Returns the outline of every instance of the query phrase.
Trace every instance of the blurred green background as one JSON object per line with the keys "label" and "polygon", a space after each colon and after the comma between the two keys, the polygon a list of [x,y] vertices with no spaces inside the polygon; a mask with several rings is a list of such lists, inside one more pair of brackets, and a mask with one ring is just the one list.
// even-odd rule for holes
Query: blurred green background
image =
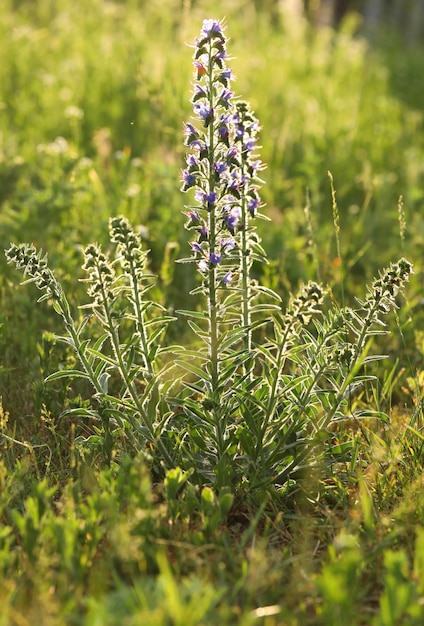
{"label": "blurred green background", "polygon": [[[381,267],[405,254],[414,264],[416,274],[408,292],[408,308],[400,317],[404,341],[393,339],[386,349],[404,364],[420,368],[422,349],[422,265],[424,177],[424,54],[418,31],[411,38],[405,19],[398,29],[393,19],[370,24],[369,3],[350,3],[351,10],[335,24],[323,10],[325,3],[311,2],[305,15],[299,2],[266,0],[190,1],[178,0],[147,1],[3,0],[0,11],[0,249],[8,248],[10,242],[33,242],[47,253],[72,302],[84,303],[84,285],[76,280],[81,277],[82,249],[94,240],[108,247],[108,218],[124,212],[141,231],[151,252],[151,268],[159,277],[155,296],[170,310],[195,306],[189,291],[197,282],[193,265],[174,265],[173,259],[187,255],[188,237],[181,212],[188,199],[179,192],[179,172],[184,162],[183,123],[191,116],[192,43],[206,17],[225,18],[237,94],[250,101],[261,122],[262,159],[268,164],[262,194],[270,221],[257,224],[271,263],[255,270],[261,280],[284,295],[305,279],[317,278],[330,285],[339,303],[353,304]],[[37,306],[34,286],[19,287],[20,276],[0,258],[0,396],[11,417],[37,416],[52,392],[44,390],[42,377],[62,360],[65,367],[69,355],[60,347],[50,357],[51,337],[42,339],[43,331],[60,331],[60,321],[44,302]],[[340,222],[341,267],[338,259],[328,170],[334,178]],[[181,339],[185,327],[178,321],[168,340]]]}

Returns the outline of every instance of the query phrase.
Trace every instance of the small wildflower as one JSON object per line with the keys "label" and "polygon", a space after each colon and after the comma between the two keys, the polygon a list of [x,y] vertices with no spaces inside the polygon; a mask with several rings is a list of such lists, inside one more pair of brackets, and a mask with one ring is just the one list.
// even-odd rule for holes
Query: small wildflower
{"label": "small wildflower", "polygon": [[205,259],[201,259],[198,263],[198,268],[201,272],[205,273],[208,269],[208,265],[206,260]]}
{"label": "small wildflower", "polygon": [[205,19],[202,26],[201,33],[202,37],[207,39],[211,39],[216,38],[223,39],[223,31],[222,27],[221,22],[216,20],[210,19]]}
{"label": "small wildflower", "polygon": [[212,122],[214,118],[214,109],[207,104],[200,102],[195,102],[193,109],[196,115],[198,115],[203,121],[205,127],[208,127]]}
{"label": "small wildflower", "polygon": [[220,93],[218,102],[223,106],[228,109],[230,106],[230,101],[234,94],[235,93],[226,88],[224,88],[221,93]]}
{"label": "small wildflower", "polygon": [[233,275],[231,271],[228,271],[222,278],[222,283],[225,285],[227,285],[232,282],[233,278]]}
{"label": "small wildflower", "polygon": [[235,80],[231,70],[232,69],[226,68],[218,74],[217,78],[217,82],[220,82],[223,86],[228,88],[229,83],[232,79]]}
{"label": "small wildflower", "polygon": [[181,174],[181,178],[183,182],[181,189],[182,191],[186,191],[194,186],[195,186],[197,180],[195,176],[187,170],[183,170]]}
{"label": "small wildflower", "polygon": [[224,238],[220,240],[220,243],[221,249],[224,254],[228,254],[236,247],[236,243],[234,239],[232,238]]}
{"label": "small wildflower", "polygon": [[198,139],[196,139],[190,143],[190,148],[198,151],[199,152],[199,156],[201,160],[207,157],[208,155],[208,149],[207,145],[205,141]]}
{"label": "small wildflower", "polygon": [[21,244],[19,245],[11,244],[11,247],[5,253],[8,263],[15,262],[16,269],[24,269],[24,276],[29,277],[28,281],[33,282],[41,290],[45,290],[47,296],[58,302],[61,298],[63,294],[62,289],[53,272],[48,266],[47,255],[43,255],[41,250],[37,251],[34,245],[30,244]]}
{"label": "small wildflower", "polygon": [[238,207],[234,207],[228,211],[224,211],[224,222],[229,231],[234,235],[235,230],[239,223],[241,215],[241,209]]}
{"label": "small wildflower", "polygon": [[69,119],[82,120],[84,116],[84,111],[78,107],[70,105],[65,110],[65,116]]}
{"label": "small wildflower", "polygon": [[199,234],[199,242],[207,241],[209,234],[208,228],[204,225],[197,230],[197,231]]}
{"label": "small wildflower", "polygon": [[256,214],[256,211],[260,204],[260,202],[259,198],[255,197],[248,199],[247,209],[253,218]]}
{"label": "small wildflower", "polygon": [[196,241],[194,241],[190,243],[191,248],[194,253],[202,253],[203,251],[201,245]]}
{"label": "small wildflower", "polygon": [[205,88],[199,84],[195,84],[194,89],[194,94],[192,100],[193,104],[194,103],[201,99],[206,99],[208,98],[208,94]]}
{"label": "small wildflower", "polygon": [[192,135],[196,137],[200,136],[196,128],[190,123],[185,123],[185,135],[188,137]]}
{"label": "small wildflower", "polygon": [[127,197],[132,198],[133,198],[140,194],[141,190],[141,186],[137,183],[133,183],[127,188],[126,193]]}
{"label": "small wildflower", "polygon": [[220,254],[212,252],[209,256],[209,258],[210,264],[214,267],[221,263],[222,259],[222,257]]}
{"label": "small wildflower", "polygon": [[195,61],[194,64],[194,66],[197,72],[197,80],[198,80],[203,76],[207,74],[207,70],[203,63],[199,61]]}
{"label": "small wildflower", "polygon": [[186,162],[190,170],[192,170],[199,167],[199,164],[197,159],[194,154],[188,154],[186,158]]}
{"label": "small wildflower", "polygon": [[218,136],[220,141],[224,143],[228,148],[229,145],[229,138],[230,134],[229,129],[226,123],[222,122],[218,128]]}
{"label": "small wildflower", "polygon": [[215,162],[213,165],[214,170],[218,177],[222,175],[227,169],[228,165],[224,162]]}
{"label": "small wildflower", "polygon": [[195,194],[195,200],[198,202],[202,203],[206,203],[209,205],[214,205],[217,199],[217,195],[215,191],[210,192],[206,192],[201,189],[196,189]]}
{"label": "small wildflower", "polygon": [[189,228],[195,227],[199,225],[200,221],[200,216],[197,210],[191,210],[183,213],[189,218],[189,220],[186,225],[188,229]]}

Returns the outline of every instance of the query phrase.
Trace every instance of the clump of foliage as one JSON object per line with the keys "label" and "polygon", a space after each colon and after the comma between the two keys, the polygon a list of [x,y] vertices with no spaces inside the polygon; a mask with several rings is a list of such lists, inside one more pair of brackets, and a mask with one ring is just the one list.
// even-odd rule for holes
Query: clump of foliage
{"label": "clump of foliage", "polygon": [[64,414],[92,419],[94,434],[76,443],[100,449],[109,465],[122,442],[151,457],[153,471],[159,476],[179,468],[190,475],[190,482],[254,499],[271,490],[283,490],[303,469],[316,465],[322,458],[343,456],[347,451],[334,443],[330,427],[345,420],[381,415],[376,411],[355,406],[355,391],[373,378],[364,369],[367,364],[383,357],[368,353],[371,338],[384,332],[383,317],[396,307],[396,298],[413,272],[411,264],[403,258],[381,273],[355,308],[330,305],[324,309],[325,287],[310,281],[286,305],[278,294],[253,279],[253,264],[267,262],[255,225],[255,218],[262,218],[259,174],[264,167],[259,157],[257,139],[260,124],[248,104],[234,97],[223,24],[214,20],[205,20],[194,50],[195,79],[193,101],[194,120],[186,124],[187,164],[181,175],[183,192],[194,190],[194,203],[186,206],[187,228],[196,234],[191,244],[192,256],[181,261],[195,263],[201,278],[193,293],[200,296],[200,308],[182,311],[198,342],[192,348],[165,345],[163,338],[171,317],[148,295],[154,280],[146,268],[147,255],[140,236],[125,217],[110,218],[110,241],[116,246],[113,258],[95,243],[85,247],[83,264],[90,301],[79,309],[89,313],[77,320],[61,285],[42,254],[31,244],[13,244],[6,252],[7,260],[23,271],[27,282],[34,282],[64,321],[66,335],[58,338],[73,349],[81,369],[63,369],[48,376],[47,381],[76,376],[88,380],[93,388],[92,406],[67,409]]}
{"label": "clump of foliage", "polygon": [[[224,3],[236,59],[229,59],[223,22],[206,20],[194,47],[195,76],[191,112],[182,148],[180,122],[190,114],[182,63],[191,29],[205,11],[223,11],[215,0],[198,3],[177,0],[80,3],[14,0],[1,5],[0,125],[1,248],[13,241],[35,242],[9,246],[0,274],[0,602],[0,626],[92,624],[299,626],[422,624],[424,587],[422,382],[421,280],[412,281],[407,308],[395,309],[412,267],[403,259],[378,272],[400,245],[420,275],[423,140],[420,81],[422,50],[401,50],[393,37],[387,47],[373,48],[356,31],[354,18],[335,30],[312,30],[304,20],[288,18],[288,3],[232,1]],[[333,192],[333,228],[326,170],[335,173],[340,211]],[[188,204],[178,220],[181,198],[175,181],[186,151],[181,183]],[[234,68],[239,92],[251,93],[253,108],[234,95]],[[26,289],[15,286],[13,264],[23,270]],[[42,303],[34,308],[34,288],[40,290]],[[269,163],[263,187],[263,159]]]}

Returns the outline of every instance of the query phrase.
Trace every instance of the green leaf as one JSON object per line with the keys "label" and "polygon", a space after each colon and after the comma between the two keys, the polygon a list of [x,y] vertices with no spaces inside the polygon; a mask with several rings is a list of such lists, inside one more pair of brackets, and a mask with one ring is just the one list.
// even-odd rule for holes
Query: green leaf
{"label": "green leaf", "polygon": [[61,370],[47,376],[44,380],[44,382],[50,382],[57,379],[66,378],[78,377],[87,379],[91,380],[90,376],[86,373],[80,370],[76,370],[72,369],[73,370]]}

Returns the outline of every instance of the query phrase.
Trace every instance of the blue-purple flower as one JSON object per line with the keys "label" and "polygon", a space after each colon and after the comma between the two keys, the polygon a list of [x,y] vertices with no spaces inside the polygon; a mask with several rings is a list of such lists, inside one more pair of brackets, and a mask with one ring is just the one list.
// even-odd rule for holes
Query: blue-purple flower
{"label": "blue-purple flower", "polygon": [[221,263],[222,258],[221,254],[213,252],[209,255],[209,260],[211,265],[214,267]]}
{"label": "blue-purple flower", "polygon": [[231,234],[235,234],[235,230],[239,223],[241,215],[241,211],[240,207],[234,207],[229,210],[227,209],[224,210],[224,222],[227,228]]}
{"label": "blue-purple flower", "polygon": [[199,100],[202,99],[207,99],[208,97],[207,88],[202,86],[197,83],[194,86],[194,91],[192,101],[194,103]]}
{"label": "blue-purple flower", "polygon": [[235,93],[224,87],[220,93],[218,102],[227,109],[230,107],[230,102],[232,98],[234,94]]}
{"label": "blue-purple flower", "polygon": [[193,253],[202,253],[203,251],[201,245],[196,241],[190,242],[190,243]]}
{"label": "blue-purple flower", "polygon": [[201,203],[206,203],[209,205],[214,205],[217,199],[217,195],[216,192],[212,191],[206,192],[201,189],[197,188],[195,192],[195,200]]}
{"label": "blue-purple flower", "polygon": [[220,240],[220,243],[221,249],[224,254],[228,254],[236,247],[236,243],[234,239],[232,238],[224,238]]}
{"label": "blue-purple flower", "polygon": [[226,172],[227,168],[228,167],[226,163],[221,161],[222,162],[216,162],[213,164],[213,168],[216,175],[216,177],[219,181],[220,176]]}
{"label": "blue-purple flower", "polygon": [[209,231],[207,227],[204,225],[202,225],[197,231],[199,234],[199,243],[205,241],[207,241],[209,235]]}
{"label": "blue-purple flower", "polygon": [[208,127],[214,119],[214,108],[209,106],[207,103],[201,102],[195,102],[193,109],[194,109],[195,114],[199,116],[203,121],[205,127]]}
{"label": "blue-purple flower", "polygon": [[182,187],[181,186],[182,191],[186,191],[192,187],[195,186],[197,179],[195,175],[191,173],[187,170],[183,170],[181,174],[181,178],[183,182]]}
{"label": "blue-purple flower", "polygon": [[233,278],[233,274],[231,271],[227,271],[223,277],[222,278],[222,282],[225,286],[232,282]]}
{"label": "blue-purple flower", "polygon": [[201,34],[204,39],[211,39],[217,37],[223,40],[224,36],[223,33],[223,29],[220,21],[211,19],[204,19],[202,27]]}
{"label": "blue-purple flower", "polygon": [[188,228],[190,228],[198,226],[201,220],[200,216],[197,210],[190,210],[183,213],[189,218],[189,219],[186,226]]}
{"label": "blue-purple flower", "polygon": [[260,201],[258,197],[253,197],[248,200],[248,202],[247,207],[252,217],[256,215],[257,208],[259,207],[260,203]]}

